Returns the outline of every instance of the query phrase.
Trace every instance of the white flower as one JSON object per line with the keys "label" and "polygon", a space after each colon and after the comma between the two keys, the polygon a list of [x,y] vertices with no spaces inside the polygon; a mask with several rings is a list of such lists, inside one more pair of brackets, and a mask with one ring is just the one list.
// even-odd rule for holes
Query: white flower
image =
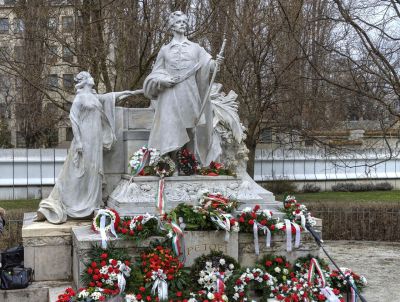
{"label": "white flower", "polygon": [[245,207],[242,211],[242,212],[247,213],[252,212],[252,208],[250,207]]}
{"label": "white flower", "polygon": [[211,278],[212,278],[212,281],[216,281],[217,279],[217,277],[214,273]]}
{"label": "white flower", "polygon": [[283,270],[283,274],[287,275],[289,272],[285,267]]}
{"label": "white flower", "polygon": [[221,299],[225,301],[228,302],[228,298],[224,293],[221,298],[223,298]]}
{"label": "white flower", "polygon": [[214,294],[210,292],[207,294],[207,298],[211,300],[214,299]]}
{"label": "white flower", "polygon": [[213,266],[212,265],[212,262],[207,261],[206,264],[206,268],[209,267]]}
{"label": "white flower", "polygon": [[240,294],[236,293],[233,295],[233,299],[237,300],[238,298],[239,300],[239,295]]}
{"label": "white flower", "polygon": [[100,296],[102,296],[102,294],[98,292],[94,292],[89,296],[94,300],[99,300]]}
{"label": "white flower", "polygon": [[234,269],[234,265],[233,264],[229,264],[229,269],[232,270]]}
{"label": "white flower", "polygon": [[137,302],[136,296],[132,294],[129,294],[125,296],[125,302]]}
{"label": "white flower", "polygon": [[282,270],[278,267],[275,267],[274,271],[277,273],[280,273],[281,271]]}
{"label": "white flower", "polygon": [[190,302],[196,302],[198,301],[194,298],[191,298],[187,301]]}
{"label": "white flower", "polygon": [[367,280],[365,276],[361,276],[360,279],[360,280],[363,285],[367,285],[368,281],[367,283]]}
{"label": "white flower", "polygon": [[82,290],[82,291],[78,293],[78,298],[85,298],[89,296],[89,292],[85,290]]}
{"label": "white flower", "polygon": [[219,261],[220,265],[225,265],[226,262],[225,259],[221,258]]}

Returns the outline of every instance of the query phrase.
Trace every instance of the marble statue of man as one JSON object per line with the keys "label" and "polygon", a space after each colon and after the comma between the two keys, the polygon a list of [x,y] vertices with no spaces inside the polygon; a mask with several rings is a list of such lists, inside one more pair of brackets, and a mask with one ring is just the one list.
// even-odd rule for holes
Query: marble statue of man
{"label": "marble statue of man", "polygon": [[77,92],[70,111],[70,118],[74,137],[66,159],[53,189],[48,198],[41,201],[37,213],[37,221],[45,220],[55,224],[64,223],[68,217],[75,218],[82,218],[90,216],[96,208],[100,207],[102,200],[103,158],[103,149],[110,149],[116,139],[114,132],[114,118],[115,102],[118,98],[136,94],[135,90],[102,94],[98,94],[93,90],[94,80],[88,72],[82,71],[75,77]]}
{"label": "marble statue of man", "polygon": [[[207,165],[219,155],[214,152],[212,142],[212,113],[210,103],[207,102],[203,115],[199,117],[203,100],[209,85],[210,75],[215,66],[215,62],[207,52],[201,46],[196,43],[189,41],[185,35],[188,25],[187,15],[179,11],[171,13],[168,23],[173,35],[172,41],[160,49],[155,64],[151,73],[145,80],[143,88],[146,96],[156,101],[156,111],[150,135],[148,146],[159,150],[162,155],[179,149],[185,145],[195,153],[203,166]],[[222,57],[217,57],[218,64],[222,61]]]}

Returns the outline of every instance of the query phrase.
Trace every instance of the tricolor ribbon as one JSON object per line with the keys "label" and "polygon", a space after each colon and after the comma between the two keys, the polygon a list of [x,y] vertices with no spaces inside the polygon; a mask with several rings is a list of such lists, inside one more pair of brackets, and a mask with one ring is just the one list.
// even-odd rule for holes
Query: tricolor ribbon
{"label": "tricolor ribbon", "polygon": [[180,259],[181,262],[184,263],[186,259],[185,258],[185,251],[184,234],[181,228],[176,223],[172,222],[171,221],[172,233],[173,231],[172,242],[172,247],[175,253]]}
{"label": "tricolor ribbon", "polygon": [[158,184],[158,188],[156,196],[156,206],[158,209],[160,213],[160,215],[164,215],[165,211],[165,194],[164,190],[165,186],[165,181],[164,177],[161,177]]}
{"label": "tricolor ribbon", "polygon": [[135,170],[132,176],[136,176],[140,174],[144,168],[147,161],[150,156],[150,152],[149,149],[147,149],[144,154],[138,166]]}
{"label": "tricolor ribbon", "polygon": [[350,276],[349,282],[353,285],[348,287],[350,287],[351,298],[350,302],[357,302],[358,298],[358,297],[353,287],[357,287],[356,286],[352,278]]}
{"label": "tricolor ribbon", "polygon": [[161,268],[157,272],[153,270],[152,280],[153,278],[154,282],[151,292],[151,293],[154,297],[156,295],[156,291],[157,289],[157,294],[160,301],[167,301],[168,299],[168,285],[166,281],[166,275]]}
{"label": "tricolor ribbon", "polygon": [[257,256],[260,253],[259,248],[258,231],[259,229],[263,231],[266,236],[266,246],[268,249],[271,245],[271,232],[267,226],[264,226],[259,223],[255,220],[254,221],[253,228],[254,242],[255,252]]}
{"label": "tricolor ribbon", "polygon": [[224,273],[222,272],[217,272],[215,273],[217,277],[216,284],[216,292],[217,292],[222,295],[224,293],[225,289],[224,277]]}
{"label": "tricolor ribbon", "polygon": [[301,234],[300,230],[300,226],[294,222],[290,221],[289,219],[285,219],[284,222],[285,222],[286,230],[286,234],[287,250],[288,252],[292,251],[292,230],[291,226],[293,225],[295,229],[296,233],[295,238],[295,248],[298,248],[300,245],[300,238]]}
{"label": "tricolor ribbon", "polygon": [[113,237],[118,238],[114,226],[115,220],[106,210],[102,209],[101,208],[98,212],[98,215],[100,215],[100,232],[102,243],[101,245],[103,249],[106,249],[107,247],[107,241],[106,226],[105,227],[106,221],[106,217],[109,217],[110,219],[110,232],[115,236]]}
{"label": "tricolor ribbon", "polygon": [[315,258],[311,258],[310,260],[310,264],[308,274],[307,280],[310,286],[312,284],[315,277],[315,270],[320,278],[319,283],[319,287],[323,288],[324,287],[326,286],[326,281],[322,270],[318,262]]}

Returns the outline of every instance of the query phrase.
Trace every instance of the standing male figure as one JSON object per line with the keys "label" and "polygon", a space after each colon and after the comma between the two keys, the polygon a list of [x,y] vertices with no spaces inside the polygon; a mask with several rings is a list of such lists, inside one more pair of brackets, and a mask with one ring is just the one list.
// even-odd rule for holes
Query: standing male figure
{"label": "standing male figure", "polygon": [[[201,117],[199,116],[203,100],[209,84],[210,73],[215,69],[215,62],[207,52],[201,46],[196,43],[189,41],[185,35],[188,25],[188,18],[184,13],[177,11],[170,14],[168,23],[173,35],[172,41],[161,48],[151,74],[146,79],[144,83],[144,92],[147,97],[157,100],[156,110],[148,146],[160,150],[161,155],[176,151],[186,145],[198,158],[203,166],[206,166],[218,156],[212,145],[212,133],[213,127],[211,106],[209,101]],[[217,57],[218,63],[222,62],[223,57]]]}

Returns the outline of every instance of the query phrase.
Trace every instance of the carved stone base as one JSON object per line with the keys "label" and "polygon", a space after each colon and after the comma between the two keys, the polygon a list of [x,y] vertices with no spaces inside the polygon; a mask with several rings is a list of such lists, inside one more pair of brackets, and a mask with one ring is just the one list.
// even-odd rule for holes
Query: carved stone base
{"label": "carved stone base", "polygon": [[75,226],[89,225],[92,221],[69,221],[60,225],[56,225],[45,222],[34,222],[33,219],[36,213],[25,213],[24,217],[24,221],[22,229],[22,235],[24,250],[24,263],[26,267],[32,267],[35,271],[35,281],[55,281],[70,280],[72,276],[72,250],[71,229]]}
{"label": "carved stone base", "polygon": [[[180,203],[197,204],[198,200],[198,191],[207,190],[211,192],[219,192],[227,196],[231,196],[238,199],[242,203],[241,208],[258,204],[264,208],[268,208],[276,211],[282,204],[275,201],[273,195],[269,192],[261,188],[257,188],[247,180],[245,182],[241,177],[223,176],[185,176],[167,177],[165,181],[166,205],[166,211],[173,209]],[[121,180],[108,199],[107,205],[116,210],[123,216],[130,216],[135,214],[150,213],[156,213],[155,203],[159,178],[152,176],[141,176],[132,178],[128,175],[123,175]],[[270,193],[270,199],[265,197]],[[260,192],[265,194],[265,196],[261,196]]]}

